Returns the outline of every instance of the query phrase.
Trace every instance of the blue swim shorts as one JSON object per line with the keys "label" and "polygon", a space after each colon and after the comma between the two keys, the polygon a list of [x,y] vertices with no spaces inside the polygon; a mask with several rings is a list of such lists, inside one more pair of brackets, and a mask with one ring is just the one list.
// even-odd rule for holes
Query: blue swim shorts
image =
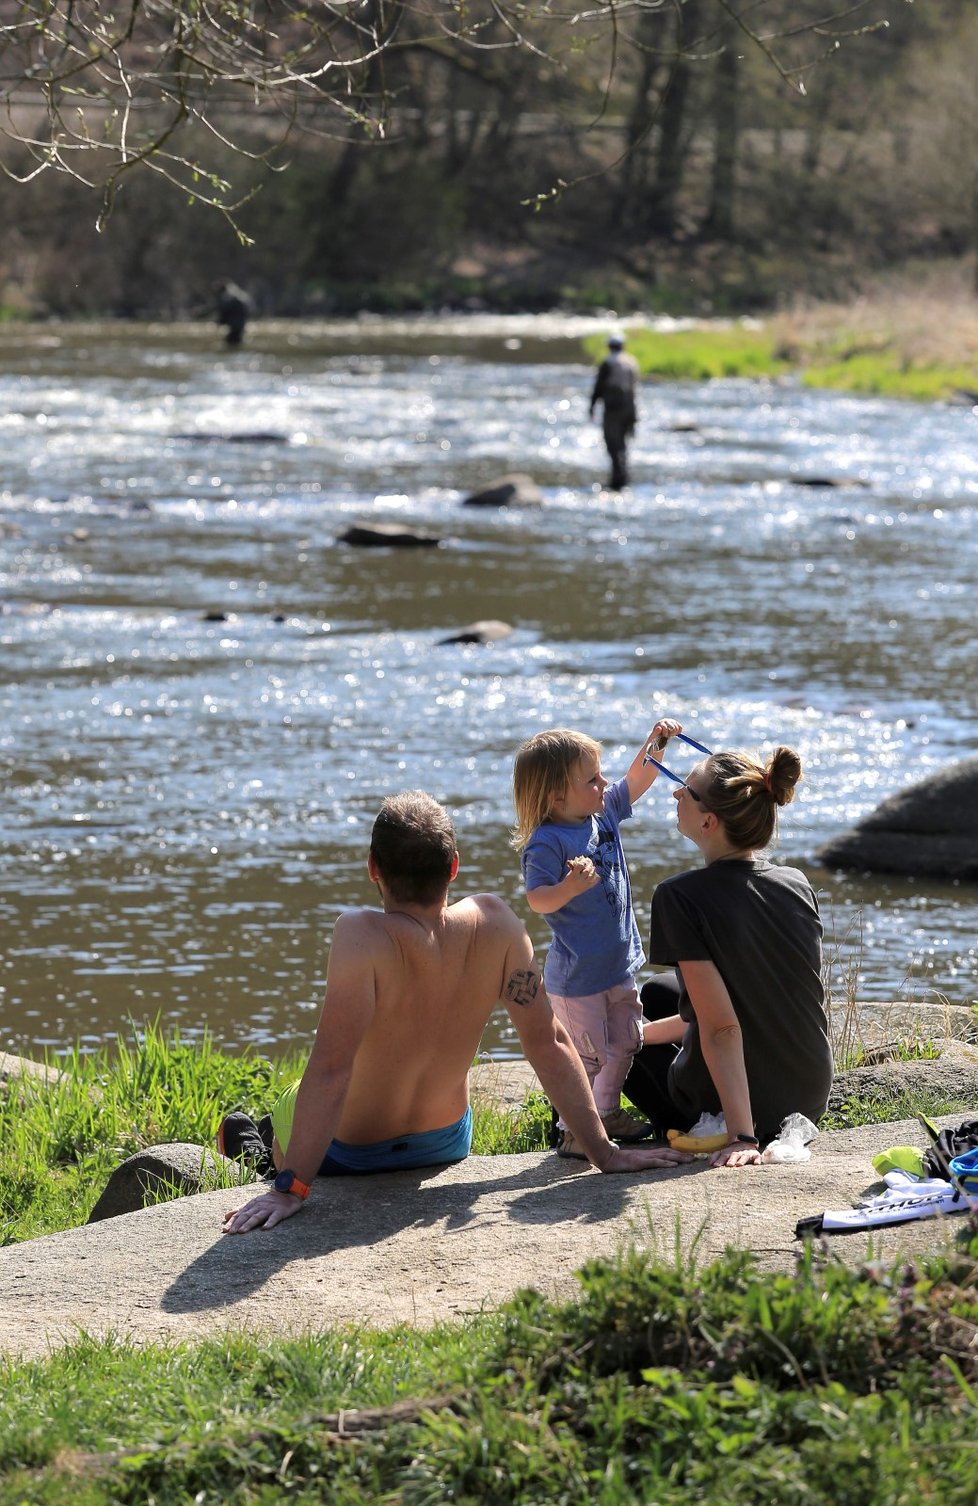
{"label": "blue swim shorts", "polygon": [[[355,1146],[334,1138],[318,1171],[319,1176],[366,1174],[457,1162],[465,1159],[470,1152],[472,1136],[472,1109],[468,1107],[459,1120],[449,1126]],[[283,1092],[271,1111],[273,1128],[280,1147],[287,1153],[298,1086],[298,1082]]]}

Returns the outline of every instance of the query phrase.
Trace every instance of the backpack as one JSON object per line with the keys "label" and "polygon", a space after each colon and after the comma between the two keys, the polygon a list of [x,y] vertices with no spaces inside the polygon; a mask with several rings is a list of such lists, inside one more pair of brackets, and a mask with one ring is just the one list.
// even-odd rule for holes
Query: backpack
{"label": "backpack", "polygon": [[[953,1160],[966,1156],[970,1152],[978,1150],[978,1118],[963,1122],[954,1128],[946,1129],[937,1134],[932,1145],[923,1155],[923,1169],[926,1176],[949,1180]],[[970,1175],[978,1185],[978,1161],[972,1163]],[[921,1119],[928,1133],[935,1134],[933,1126]]]}

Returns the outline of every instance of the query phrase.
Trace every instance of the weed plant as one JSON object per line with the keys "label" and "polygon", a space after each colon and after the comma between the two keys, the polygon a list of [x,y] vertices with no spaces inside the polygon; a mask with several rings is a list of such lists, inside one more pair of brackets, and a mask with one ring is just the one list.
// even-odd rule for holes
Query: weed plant
{"label": "weed plant", "polygon": [[84,1224],[112,1171],[129,1156],[146,1147],[167,1142],[189,1142],[211,1147],[223,1112],[239,1106],[250,1112],[263,1113],[279,1090],[300,1072],[298,1061],[270,1062],[250,1052],[236,1058],[218,1052],[206,1035],[193,1043],[183,1042],[177,1032],[166,1038],[156,1022],[132,1029],[132,1039],[89,1055],[76,1050],[50,1067],[59,1075],[49,1082],[26,1076],[0,1094],[0,1245]]}
{"label": "weed plant", "polygon": [[798,1506],[971,1506],[978,1492],[978,1230],[973,1222],[961,1233],[958,1252],[919,1266],[849,1268],[806,1251],[793,1274],[762,1274],[750,1254],[731,1251],[701,1269],[634,1249],[584,1267],[577,1299],[560,1304],[525,1290],[496,1314],[432,1330],[348,1331],[281,1340],[236,1337],[140,1351],[125,1343],[81,1341],[40,1361],[0,1364],[0,1506],[117,1506],[152,1502],[156,1506],[266,1506],[281,1502],[392,1506],[594,1506],[729,1506],[730,1501]]}
{"label": "weed plant", "polygon": [[515,1109],[500,1108],[491,1103],[476,1102],[473,1106],[473,1153],[479,1155],[495,1155],[544,1151],[548,1149],[552,1115],[551,1103],[541,1091],[529,1092],[523,1103]]}

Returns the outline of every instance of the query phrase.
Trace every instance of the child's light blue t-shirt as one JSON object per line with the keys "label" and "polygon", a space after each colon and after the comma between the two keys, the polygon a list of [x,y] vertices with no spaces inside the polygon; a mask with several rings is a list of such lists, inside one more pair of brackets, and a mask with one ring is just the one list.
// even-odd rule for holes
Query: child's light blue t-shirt
{"label": "child's light blue t-shirt", "polygon": [[548,992],[564,997],[579,997],[602,992],[626,982],[644,965],[645,957],[634,914],[629,879],[618,826],[633,813],[625,778],[608,786],[602,812],[579,823],[565,824],[549,820],[536,829],[522,854],[522,869],[526,890],[558,884],[566,875],[568,860],[582,855],[591,858],[601,882],[545,917],[554,935],[544,967],[544,982]]}

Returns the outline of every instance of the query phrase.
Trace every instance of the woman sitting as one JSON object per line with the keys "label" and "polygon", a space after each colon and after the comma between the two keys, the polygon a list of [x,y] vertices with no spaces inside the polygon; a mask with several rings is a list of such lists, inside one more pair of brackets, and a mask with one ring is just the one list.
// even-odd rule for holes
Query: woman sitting
{"label": "woman sitting", "polygon": [[764,766],[745,753],[716,752],[695,766],[686,782],[676,779],[677,829],[700,848],[707,866],[676,875],[658,885],[652,900],[650,961],[675,966],[679,986],[657,980],[643,987],[644,1042],[624,1084],[624,1092],[663,1135],[669,1127],[687,1131],[704,1113],[723,1114],[729,1142],[712,1156],[714,1166],[737,1166],[758,1162],[760,1149],[777,1135],[785,1116],[796,1110],[815,1122],[825,1112],[832,1079],[832,1056],[826,1028],[821,977],[821,924],[816,897],[806,876],[799,870],[774,864],[762,855],[776,833],[778,807],[789,804],[802,773],[798,753],[779,746]]}

